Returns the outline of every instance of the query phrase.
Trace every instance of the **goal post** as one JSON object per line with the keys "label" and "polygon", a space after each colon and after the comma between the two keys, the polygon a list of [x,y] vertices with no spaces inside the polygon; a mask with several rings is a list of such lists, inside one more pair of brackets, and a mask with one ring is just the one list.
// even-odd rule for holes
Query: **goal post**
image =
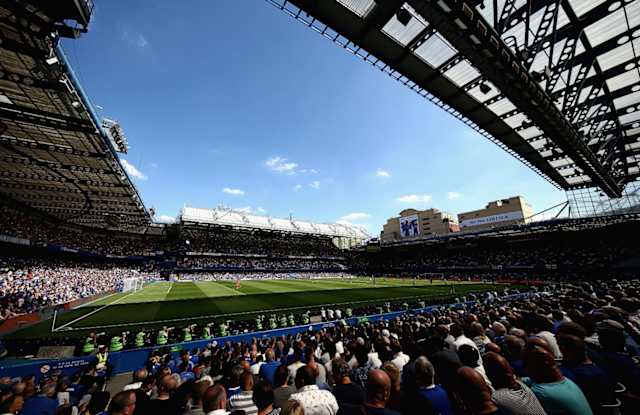
{"label": "goal post", "polygon": [[138,277],[127,277],[129,278],[124,278],[123,281],[122,292],[135,292],[140,291],[143,287],[144,282],[142,278]]}

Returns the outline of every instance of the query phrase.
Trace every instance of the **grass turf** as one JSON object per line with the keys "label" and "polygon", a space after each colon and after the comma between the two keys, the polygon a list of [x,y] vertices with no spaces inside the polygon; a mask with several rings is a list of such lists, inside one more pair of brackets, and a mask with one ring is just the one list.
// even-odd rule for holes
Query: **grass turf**
{"label": "grass turf", "polygon": [[[450,295],[450,283],[419,281],[415,284],[412,280],[391,279],[383,280],[377,279],[375,285],[367,278],[355,278],[351,280],[278,280],[244,281],[237,291],[233,281],[179,282],[156,282],[145,286],[143,290],[133,293],[119,293],[110,295],[58,316],[55,325],[56,331],[51,332],[52,320],[45,321],[13,333],[6,337],[16,339],[77,336],[85,334],[90,331],[104,331],[111,332],[143,326],[151,328],[163,325],[183,325],[189,322],[238,319],[250,317],[260,313],[296,312],[331,304],[349,304],[359,306],[393,300],[422,298],[427,300]],[[471,291],[484,291],[495,288],[495,284],[461,283],[455,286],[456,295],[462,295]]]}

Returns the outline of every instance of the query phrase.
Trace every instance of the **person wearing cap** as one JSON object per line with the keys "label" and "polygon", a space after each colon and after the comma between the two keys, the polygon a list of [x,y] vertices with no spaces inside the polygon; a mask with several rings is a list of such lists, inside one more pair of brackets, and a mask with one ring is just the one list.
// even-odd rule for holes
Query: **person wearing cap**
{"label": "person wearing cap", "polygon": [[99,345],[98,349],[98,353],[96,353],[95,358],[95,367],[98,372],[106,372],[106,378],[109,379],[111,373],[112,367],[108,361],[108,357],[109,353],[105,345]]}

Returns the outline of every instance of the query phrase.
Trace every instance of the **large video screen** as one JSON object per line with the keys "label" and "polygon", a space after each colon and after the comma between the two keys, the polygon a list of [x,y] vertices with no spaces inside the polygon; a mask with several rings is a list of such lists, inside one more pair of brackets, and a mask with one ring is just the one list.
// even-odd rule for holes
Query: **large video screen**
{"label": "large video screen", "polygon": [[418,221],[418,215],[412,215],[410,216],[402,217],[399,219],[400,225],[400,234],[402,238],[409,237],[415,237],[420,235],[420,229]]}

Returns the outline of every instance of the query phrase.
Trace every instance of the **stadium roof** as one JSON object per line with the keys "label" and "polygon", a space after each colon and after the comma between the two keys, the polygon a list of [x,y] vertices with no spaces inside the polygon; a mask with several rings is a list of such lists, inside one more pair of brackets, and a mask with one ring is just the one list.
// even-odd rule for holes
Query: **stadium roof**
{"label": "stadium roof", "polygon": [[[77,224],[140,231],[150,224],[150,218],[135,188],[120,163],[113,143],[83,93],[58,44],[61,36],[76,37],[86,30],[93,6],[88,0],[25,1],[9,0],[0,4],[0,193],[54,217]],[[75,22],[75,27],[68,26],[69,19]]]}
{"label": "stadium roof", "polygon": [[619,197],[625,184],[640,175],[640,61],[640,2],[631,0],[299,0],[267,0],[277,7],[462,120],[551,182],[564,190],[596,186],[610,197]]}
{"label": "stadium roof", "polygon": [[370,239],[370,235],[361,227],[357,225],[343,223],[329,224],[314,223],[307,221],[277,218],[251,214],[227,208],[201,209],[203,208],[184,207],[179,218],[183,223],[213,224],[214,225],[267,230],[293,233],[310,234],[323,236],[347,238],[361,240],[366,240]]}

